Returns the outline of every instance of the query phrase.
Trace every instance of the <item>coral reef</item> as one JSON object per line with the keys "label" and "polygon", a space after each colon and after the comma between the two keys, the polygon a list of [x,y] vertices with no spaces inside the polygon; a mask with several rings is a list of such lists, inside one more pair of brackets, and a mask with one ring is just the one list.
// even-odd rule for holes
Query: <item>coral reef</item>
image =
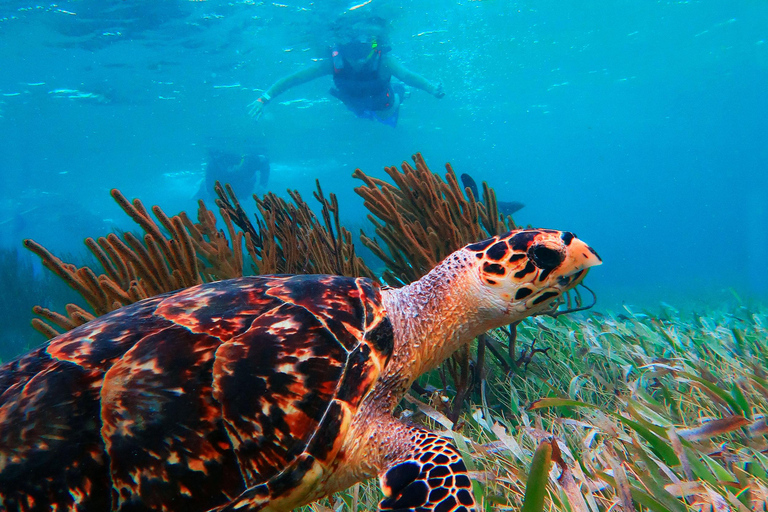
{"label": "coral reef", "polygon": [[[122,239],[114,233],[97,239],[87,238],[84,243],[97,259],[104,271],[99,277],[89,266],[79,267],[66,263],[32,240],[25,240],[24,245],[41,258],[43,265],[58,276],[83,297],[91,311],[74,304],[68,304],[64,315],[39,306],[34,307],[34,312],[45,320],[33,319],[33,326],[49,338],[60,334],[59,329],[68,330],[124,305],[165,292],[202,283],[191,236],[181,216],[167,217],[158,206],[152,210],[169,236],[165,235],[138,199],[131,203],[118,190],[111,190],[112,196],[123,209],[145,232],[143,240],[130,232],[125,232]],[[207,225],[201,224],[199,230],[204,231]]]}
{"label": "coral reef", "polygon": [[395,167],[384,168],[395,185],[366,175],[358,168],[352,176],[363,181],[365,185],[355,188],[356,192],[365,200],[365,206],[371,213],[368,217],[374,225],[376,235],[383,241],[384,247],[374,238],[361,234],[361,242],[385,262],[387,269],[382,277],[385,282],[394,286],[401,286],[419,278],[452,252],[469,243],[517,228],[511,217],[504,218],[498,211],[494,190],[483,183],[483,200],[480,204],[469,189],[462,191],[450,164],[446,164],[447,173],[444,180],[437,174],[431,172],[420,153],[413,156],[415,167],[406,162],[401,164],[402,172]]}
{"label": "coral reef", "polygon": [[142,238],[126,231],[121,239],[115,232],[97,239],[89,238],[84,241],[105,272],[99,275],[87,266],[79,267],[66,263],[32,240],[25,240],[24,245],[41,258],[44,265],[82,296],[91,311],[75,304],[67,304],[65,315],[40,306],[35,306],[34,313],[42,318],[32,319],[33,327],[50,338],[122,306],[159,294],[202,283],[244,275],[245,256],[251,259],[251,269],[258,274],[285,273],[321,273],[373,277],[372,271],[355,254],[350,232],[340,226],[337,198],[332,194],[326,199],[319,185],[315,197],[322,205],[322,224],[297,192],[290,192],[292,202],[286,201],[271,193],[256,201],[262,218],[257,217],[258,230],[254,228],[230,188],[217,184],[217,204],[227,232],[218,228],[216,215],[199,201],[198,222],[193,222],[184,211],[170,218],[156,205],[151,210],[160,223],[154,221],[140,200],[128,201],[117,189],[110,192],[118,204],[145,233]]}
{"label": "coral reef", "polygon": [[316,181],[315,199],[321,204],[322,223],[297,191],[288,191],[291,203],[270,192],[261,198],[254,197],[260,215],[256,217],[258,229],[252,225],[230,187],[217,184],[216,191],[218,198],[216,202],[223,217],[231,219],[245,235],[247,249],[253,263],[252,271],[256,274],[285,273],[294,274],[332,274],[357,277],[374,277],[373,273],[360,257],[356,255],[351,233],[340,224],[338,202],[335,195],[324,196],[320,183]]}

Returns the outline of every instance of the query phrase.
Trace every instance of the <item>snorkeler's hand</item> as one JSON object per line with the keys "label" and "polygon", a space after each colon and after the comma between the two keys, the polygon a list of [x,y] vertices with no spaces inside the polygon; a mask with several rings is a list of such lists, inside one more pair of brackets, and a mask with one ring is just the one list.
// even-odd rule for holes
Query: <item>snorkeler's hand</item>
{"label": "snorkeler's hand", "polygon": [[262,116],[263,110],[265,106],[268,101],[264,96],[261,96],[248,105],[249,111],[250,116],[257,120]]}
{"label": "snorkeler's hand", "polygon": [[433,93],[434,96],[439,99],[444,97],[445,93],[443,88],[443,84],[440,81],[435,87]]}

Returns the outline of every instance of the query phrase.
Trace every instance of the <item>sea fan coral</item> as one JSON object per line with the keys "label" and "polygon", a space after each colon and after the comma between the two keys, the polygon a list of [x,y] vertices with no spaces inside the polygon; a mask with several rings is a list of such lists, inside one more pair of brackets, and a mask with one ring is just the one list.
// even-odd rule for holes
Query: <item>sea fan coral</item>
{"label": "sea fan coral", "polygon": [[376,234],[383,242],[383,247],[376,238],[371,238],[362,233],[360,241],[386,263],[387,268],[382,279],[392,286],[399,286],[416,280],[452,252],[471,242],[506,232],[516,228],[511,217],[504,218],[498,211],[494,191],[483,182],[483,202],[478,202],[469,189],[462,191],[450,164],[446,164],[446,173],[444,181],[438,174],[431,172],[420,153],[413,156],[415,167],[406,162],[401,164],[402,172],[393,166],[384,168],[395,184],[368,176],[359,169],[352,174],[366,185],[355,188],[356,192],[365,200],[365,206],[371,213],[368,217],[374,225]]}
{"label": "sea fan coral", "polygon": [[159,294],[202,283],[244,275],[246,257],[251,259],[251,270],[261,274],[284,273],[321,273],[372,277],[372,272],[355,253],[350,233],[339,224],[338,203],[333,193],[327,200],[318,183],[315,197],[322,204],[321,223],[298,193],[290,191],[291,203],[271,193],[256,201],[262,217],[257,217],[258,230],[253,227],[230,189],[217,184],[219,212],[226,227],[226,232],[218,228],[216,215],[199,201],[198,222],[193,222],[184,211],[170,218],[156,205],[151,211],[160,223],[154,221],[140,200],[128,201],[117,189],[111,192],[114,199],[145,233],[141,238],[128,231],[121,237],[114,233],[97,239],[89,238],[84,242],[105,271],[99,275],[87,266],[81,267],[66,263],[32,240],[25,240],[24,244],[42,259],[44,265],[62,279],[83,297],[91,311],[74,304],[67,305],[65,315],[37,305],[33,310],[40,318],[33,319],[33,326],[47,337],[53,337],[119,307]]}

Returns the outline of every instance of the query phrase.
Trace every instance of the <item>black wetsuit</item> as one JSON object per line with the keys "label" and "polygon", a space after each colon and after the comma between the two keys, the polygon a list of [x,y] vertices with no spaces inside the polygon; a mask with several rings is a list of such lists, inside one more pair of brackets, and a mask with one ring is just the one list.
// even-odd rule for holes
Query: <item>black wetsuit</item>
{"label": "black wetsuit", "polygon": [[355,70],[344,55],[344,46],[333,49],[332,55],[334,70],[333,78],[335,86],[330,93],[339,99],[352,110],[359,115],[368,111],[373,112],[386,110],[394,103],[394,93],[390,84],[391,74],[387,72],[382,72],[381,66],[383,54],[382,50],[375,50],[373,54],[362,69]]}
{"label": "black wetsuit", "polygon": [[241,154],[224,151],[210,151],[205,176],[205,191],[209,192],[213,191],[214,185],[217,180],[223,184],[229,182],[236,194],[242,197],[249,196],[256,183],[256,174],[259,174],[259,185],[265,187],[268,183],[270,168],[269,160],[263,155],[249,153]]}

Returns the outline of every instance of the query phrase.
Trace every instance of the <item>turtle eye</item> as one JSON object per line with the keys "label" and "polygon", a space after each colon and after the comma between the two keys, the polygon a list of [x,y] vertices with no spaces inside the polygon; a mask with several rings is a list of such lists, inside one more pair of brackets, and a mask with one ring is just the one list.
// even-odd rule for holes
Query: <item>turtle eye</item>
{"label": "turtle eye", "polygon": [[534,245],[528,249],[528,256],[535,266],[543,270],[553,269],[562,263],[565,257],[564,253],[561,252],[548,247],[544,245]]}

